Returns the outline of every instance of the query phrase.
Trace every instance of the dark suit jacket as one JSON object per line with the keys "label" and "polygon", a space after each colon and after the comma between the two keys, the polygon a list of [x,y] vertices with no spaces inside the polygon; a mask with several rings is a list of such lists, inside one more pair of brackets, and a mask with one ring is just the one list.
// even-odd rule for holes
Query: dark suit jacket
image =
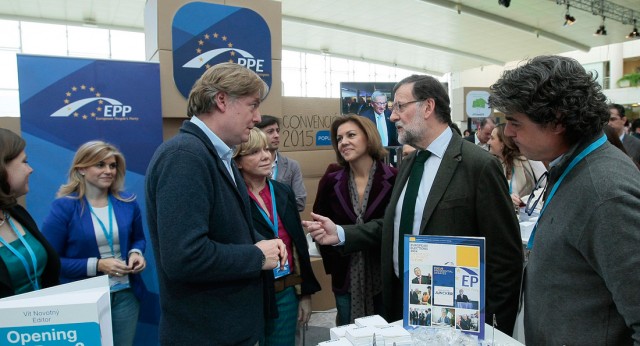
{"label": "dark suit jacket", "polygon": [[471,134],[471,135],[464,137],[464,139],[470,142],[475,144],[475,134]]}
{"label": "dark suit jacket", "polygon": [[[498,160],[483,149],[453,133],[432,186],[422,217],[420,234],[455,236],[473,236],[486,237],[486,317],[496,313],[499,329],[510,335],[514,324],[518,305],[523,262],[522,246],[518,224],[508,192],[508,187]],[[344,247],[345,252],[359,251],[369,247],[382,247],[383,298],[387,320],[392,321],[402,318],[403,284],[393,272],[393,242],[395,209],[404,186],[407,182],[415,156],[414,152],[405,159],[408,164],[402,164],[389,206],[383,219],[374,220],[360,226],[344,226],[346,239]]]}
{"label": "dark suit jacket", "polygon": [[[429,276],[422,275],[421,278],[421,284],[431,284],[431,281]],[[417,284],[419,283],[418,277],[416,277],[412,279],[412,283]]]}
{"label": "dark suit jacket", "polygon": [[[342,167],[336,164],[331,164],[319,182],[315,203],[313,207],[314,213],[327,216],[338,224],[355,224],[356,218],[350,196],[348,183],[349,179],[348,168]],[[377,162],[376,171],[374,175],[366,212],[363,218],[365,222],[383,217],[385,208],[389,203],[397,172],[395,168],[388,166],[381,162]],[[332,288],[340,293],[345,293],[347,281],[345,281],[349,273],[350,256],[342,253],[332,246],[321,246],[320,251],[323,259],[323,263],[326,273],[332,275]],[[377,248],[366,249],[366,254],[372,260],[379,260],[381,251]]]}
{"label": "dark suit jacket", "polygon": [[[40,283],[42,288],[45,288],[57,285],[59,281],[60,265],[60,259],[56,252],[50,244],[40,232],[35,222],[27,211],[21,205],[17,205],[6,209],[10,216],[21,224],[25,232],[29,232],[32,236],[40,242],[46,251],[47,255],[47,261]],[[0,258],[0,298],[4,298],[15,294],[9,273],[4,261]]]}
{"label": "dark suit jacket", "polygon": [[632,135],[626,134],[623,138],[623,145],[627,153],[631,158],[636,165],[640,165],[640,140]]}
{"label": "dark suit jacket", "polygon": [[[297,210],[295,197],[293,192],[289,186],[279,182],[271,180],[273,185],[278,216],[291,239],[298,259],[296,272],[300,274],[303,280],[301,287],[301,293],[304,295],[310,295],[322,289],[315,277],[311,266],[306,237],[301,222],[300,216]],[[257,231],[266,239],[275,239],[275,235],[271,227],[263,217],[257,205],[252,200],[251,207],[254,225]]]}
{"label": "dark suit jacket", "polygon": [[466,295],[457,295],[456,300],[456,302],[469,302],[468,296]]}
{"label": "dark suit jacket", "polygon": [[145,183],[149,232],[157,267],[161,312],[159,335],[161,345],[244,345],[253,346],[264,333],[265,310],[265,289],[268,271],[261,271],[263,253],[254,244],[263,238],[254,231],[247,187],[237,169],[233,166],[235,184],[209,139],[197,125],[185,120],[177,135],[164,143],[157,149],[149,165]]}
{"label": "dark suit jacket", "polygon": [[[388,146],[398,146],[400,145],[397,138],[397,131],[394,123],[390,119],[391,111],[387,109],[384,112],[386,122],[387,130]],[[374,111],[373,108],[368,108],[364,110],[358,115],[366,117],[372,121],[375,126],[376,122]]]}

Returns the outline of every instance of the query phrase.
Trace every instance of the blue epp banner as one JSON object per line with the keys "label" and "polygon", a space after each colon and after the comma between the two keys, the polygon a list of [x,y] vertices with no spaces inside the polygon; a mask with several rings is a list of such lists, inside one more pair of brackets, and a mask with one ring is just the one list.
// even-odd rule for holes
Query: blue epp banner
{"label": "blue epp banner", "polygon": [[244,66],[254,71],[271,87],[272,78],[271,35],[269,28],[265,20],[257,13],[249,9],[201,2],[195,2],[186,4],[180,8],[174,16],[172,28],[173,68],[174,80],[177,88],[186,99],[194,83],[203,73],[208,68],[222,62],[233,62]]}
{"label": "blue epp banner", "polygon": [[144,231],[147,241],[145,256],[147,267],[141,274],[147,290],[141,303],[136,345],[154,345],[158,343],[159,300],[155,264],[145,217],[144,180],[147,166],[155,150],[162,142],[162,123],[159,64],[154,63],[24,55],[17,56],[20,97],[21,121],[21,135],[27,141],[26,151],[30,164],[34,170],[29,182],[30,190],[26,197],[27,208],[39,226],[48,214],[59,187],[67,182],[68,174],[75,152],[81,144],[93,140],[103,140],[117,146],[126,159],[125,190],[135,194],[143,216]]}

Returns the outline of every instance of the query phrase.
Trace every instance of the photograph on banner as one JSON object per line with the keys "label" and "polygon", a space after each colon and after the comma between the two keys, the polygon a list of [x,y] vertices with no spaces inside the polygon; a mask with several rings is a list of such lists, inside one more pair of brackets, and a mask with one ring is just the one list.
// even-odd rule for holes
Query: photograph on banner
{"label": "photograph on banner", "polygon": [[404,293],[403,322],[405,328],[409,330],[422,327],[455,329],[484,338],[485,270],[484,238],[411,235],[406,235],[405,240],[405,252]]}
{"label": "photograph on banner", "polygon": [[[366,82],[361,83],[351,82],[340,82],[341,98],[341,111],[343,115],[348,114],[353,114],[365,117],[375,124],[384,147],[396,147],[400,145],[398,141],[397,131],[395,125],[390,119],[393,108],[393,88],[396,83],[388,83]],[[394,158],[390,157],[392,164],[396,162]]]}

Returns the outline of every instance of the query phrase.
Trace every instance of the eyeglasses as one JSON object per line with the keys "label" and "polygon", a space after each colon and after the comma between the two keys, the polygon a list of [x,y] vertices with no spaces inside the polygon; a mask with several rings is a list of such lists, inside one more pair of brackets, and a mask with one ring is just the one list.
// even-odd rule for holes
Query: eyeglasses
{"label": "eyeglasses", "polygon": [[[544,194],[545,189],[546,190],[548,179],[548,172],[545,172],[539,179],[536,184],[530,195],[525,208],[525,213],[529,216],[531,216],[537,205]],[[543,189],[536,199],[535,195],[535,191],[542,187]]]}
{"label": "eyeglasses", "polygon": [[423,100],[413,100],[415,101],[404,102],[406,103],[395,102],[393,103],[392,108],[393,111],[402,112],[404,108],[408,105],[412,104],[413,103],[420,102]]}
{"label": "eyeglasses", "polygon": [[386,106],[387,104],[387,102],[373,102],[373,104],[380,106]]}

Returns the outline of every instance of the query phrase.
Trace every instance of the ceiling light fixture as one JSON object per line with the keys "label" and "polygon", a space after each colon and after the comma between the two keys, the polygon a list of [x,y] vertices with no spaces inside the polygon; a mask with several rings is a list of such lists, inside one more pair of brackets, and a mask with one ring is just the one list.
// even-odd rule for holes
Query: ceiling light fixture
{"label": "ceiling light fixture", "polygon": [[599,27],[594,34],[594,36],[606,36],[607,34],[607,32],[605,26],[605,18],[603,15],[602,19],[602,23]]}
{"label": "ceiling light fixture", "polygon": [[570,6],[567,2],[567,10],[565,16],[564,15],[565,20],[564,24],[565,28],[567,26],[573,25],[576,21],[575,17],[571,16],[569,10]]}
{"label": "ceiling light fixture", "polygon": [[640,37],[640,33],[638,31],[636,24],[636,19],[633,19],[633,29],[626,37],[626,38],[631,39],[635,39]]}

